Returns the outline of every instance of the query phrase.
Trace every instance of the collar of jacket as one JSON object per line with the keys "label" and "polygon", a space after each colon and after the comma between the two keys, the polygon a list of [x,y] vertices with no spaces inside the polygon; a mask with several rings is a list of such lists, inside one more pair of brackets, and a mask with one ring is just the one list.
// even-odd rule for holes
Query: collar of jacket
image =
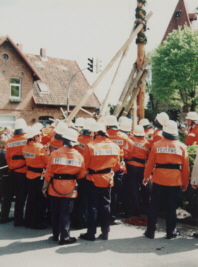
{"label": "collar of jacket", "polygon": [[178,137],[180,136],[171,134],[164,132],[162,132],[162,134],[166,139],[173,140],[177,140],[180,138]]}
{"label": "collar of jacket", "polygon": [[161,125],[157,119],[153,121],[155,122],[153,123],[155,127],[156,127],[161,130],[162,130],[163,126]]}

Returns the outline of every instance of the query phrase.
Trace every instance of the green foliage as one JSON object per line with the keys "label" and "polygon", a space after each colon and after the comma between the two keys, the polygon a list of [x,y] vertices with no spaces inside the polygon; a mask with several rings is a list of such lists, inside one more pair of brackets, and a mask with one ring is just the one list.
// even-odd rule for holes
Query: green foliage
{"label": "green foliage", "polygon": [[194,31],[189,27],[185,26],[183,30],[181,27],[177,30],[174,30],[167,38],[154,52],[151,59],[152,65],[152,93],[156,99],[162,102],[172,99],[181,99],[183,104],[189,104],[195,107],[198,99],[196,90],[198,86],[198,30]]}

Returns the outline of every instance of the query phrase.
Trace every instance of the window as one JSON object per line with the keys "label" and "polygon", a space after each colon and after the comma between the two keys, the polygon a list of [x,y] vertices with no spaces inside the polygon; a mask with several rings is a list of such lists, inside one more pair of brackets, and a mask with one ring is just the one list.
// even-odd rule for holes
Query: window
{"label": "window", "polygon": [[21,95],[21,80],[18,78],[11,78],[10,81],[10,97],[16,99],[20,99]]}

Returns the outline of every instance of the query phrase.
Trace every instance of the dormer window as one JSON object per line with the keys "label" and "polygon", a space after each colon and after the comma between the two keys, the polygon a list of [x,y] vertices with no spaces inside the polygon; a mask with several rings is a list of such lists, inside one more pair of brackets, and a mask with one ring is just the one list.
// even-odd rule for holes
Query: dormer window
{"label": "dormer window", "polygon": [[10,98],[13,99],[20,99],[21,95],[21,79],[19,78],[11,78],[10,81]]}
{"label": "dormer window", "polygon": [[179,11],[176,11],[175,14],[176,19],[177,18],[181,17],[181,13],[183,12]]}

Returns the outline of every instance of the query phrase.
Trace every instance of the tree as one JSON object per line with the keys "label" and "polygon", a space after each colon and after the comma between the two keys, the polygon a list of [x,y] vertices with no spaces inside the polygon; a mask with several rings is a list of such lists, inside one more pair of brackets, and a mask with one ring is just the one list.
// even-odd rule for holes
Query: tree
{"label": "tree", "polygon": [[179,100],[183,106],[188,107],[191,111],[195,110],[198,103],[197,88],[198,90],[198,30],[193,30],[192,28],[185,25],[183,29],[180,26],[178,30],[173,30],[168,36],[166,40],[156,49],[154,51],[151,58],[152,66],[152,87],[151,92],[156,99],[160,102],[168,101],[172,100],[173,101]]}

